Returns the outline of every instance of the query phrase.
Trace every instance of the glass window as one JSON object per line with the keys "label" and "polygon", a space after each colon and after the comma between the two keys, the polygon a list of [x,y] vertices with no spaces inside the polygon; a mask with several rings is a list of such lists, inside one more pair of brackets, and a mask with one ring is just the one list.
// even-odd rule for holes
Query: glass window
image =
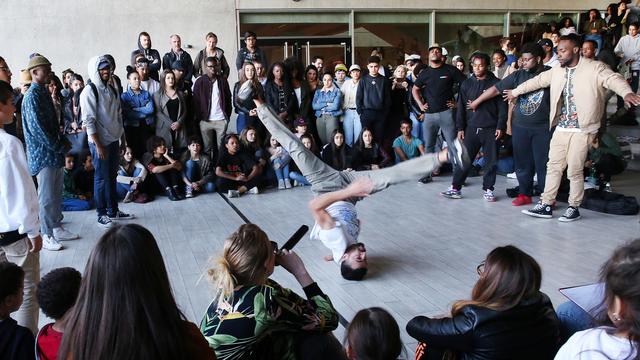
{"label": "glass window", "polygon": [[405,54],[419,54],[426,57],[429,38],[429,24],[432,13],[355,13],[354,36],[355,62],[361,66],[366,65],[367,59],[375,49],[382,53],[383,65],[393,67],[404,63]]}
{"label": "glass window", "polygon": [[504,30],[505,14],[475,13],[436,13],[435,36],[436,42],[447,49],[449,59],[456,55],[461,55],[466,61],[472,53],[476,51],[481,51],[490,54],[494,50],[499,48],[499,41],[503,36]]}
{"label": "glass window", "polygon": [[562,27],[563,19],[570,18],[575,25],[577,18],[577,13],[512,13],[510,17],[510,22],[509,27],[511,40],[515,42],[516,46],[519,47],[523,44],[528,42],[537,41],[544,37],[542,35],[550,36],[553,25],[557,31]]}

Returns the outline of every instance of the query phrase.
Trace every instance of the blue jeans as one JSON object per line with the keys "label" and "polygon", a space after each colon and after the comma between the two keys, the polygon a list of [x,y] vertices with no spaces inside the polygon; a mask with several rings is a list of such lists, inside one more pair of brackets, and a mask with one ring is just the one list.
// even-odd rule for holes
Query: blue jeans
{"label": "blue jeans", "polygon": [[595,321],[588,313],[571,301],[567,301],[559,305],[556,311],[560,324],[561,339],[562,343],[566,342],[572,335],[579,331],[585,330],[595,326]]}
{"label": "blue jeans", "polygon": [[305,186],[310,186],[311,184],[302,174],[296,171],[291,171],[289,174],[289,178],[292,180],[296,181],[301,184]]}
{"label": "blue jeans", "polygon": [[453,111],[450,109],[437,113],[426,113],[422,123],[425,146],[425,151],[428,153],[434,153],[437,141],[437,136],[440,128],[444,134],[444,137],[447,144],[452,144],[456,137],[456,133],[455,122],[453,118]]}
{"label": "blue jeans", "polygon": [[[117,187],[116,191],[117,191],[118,198],[122,199],[126,196],[127,192],[131,191],[131,185],[127,183],[123,183],[117,182]],[[140,168],[135,168],[133,173],[133,177],[138,177],[141,172]],[[123,170],[119,170],[117,174],[120,176],[128,176]]]}
{"label": "blue jeans", "polygon": [[[196,182],[202,179],[202,175],[200,170],[200,166],[198,162],[191,160],[187,160],[185,164],[184,175],[190,182]],[[207,193],[214,192],[215,190],[215,182],[208,182],[201,188]]]}
{"label": "blue jeans", "polygon": [[98,216],[109,215],[115,214],[118,210],[118,202],[116,186],[117,182],[117,175],[119,164],[119,142],[115,141],[104,146],[105,156],[104,160],[99,158],[95,144],[89,143],[90,150],[93,160],[95,169],[94,180],[94,199]]}
{"label": "blue jeans", "polygon": [[357,141],[362,129],[359,115],[355,109],[346,109],[344,113],[343,120],[343,126],[345,138],[345,143],[351,147]]}
{"label": "blue jeans", "polygon": [[418,117],[414,112],[410,112],[410,118],[412,122],[412,136],[421,140],[424,142],[424,136],[422,122],[418,121]]}
{"label": "blue jeans", "polygon": [[[282,162],[278,159],[272,161],[273,169],[278,180],[285,180],[290,178],[289,166],[288,162],[287,164],[282,164]],[[278,169],[275,168],[276,165],[280,165]]]}
{"label": "blue jeans", "polygon": [[62,202],[63,180],[64,177],[63,168],[45,167],[36,175],[38,183],[39,214],[41,230],[42,234],[53,235],[53,229],[60,227],[60,222],[62,218]]}
{"label": "blue jeans", "polygon": [[62,210],[65,211],[84,211],[89,210],[93,206],[93,202],[90,200],[75,199],[71,198],[72,199],[64,199],[62,205]]}
{"label": "blue jeans", "polygon": [[247,125],[247,118],[245,114],[241,113],[240,112],[237,116],[236,121],[236,126],[237,134],[240,135],[242,131]]}

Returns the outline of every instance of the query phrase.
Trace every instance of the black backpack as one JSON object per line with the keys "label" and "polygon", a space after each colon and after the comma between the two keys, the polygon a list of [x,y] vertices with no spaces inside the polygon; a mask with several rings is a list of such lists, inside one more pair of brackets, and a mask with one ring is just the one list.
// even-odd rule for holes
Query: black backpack
{"label": "black backpack", "polygon": [[627,196],[617,193],[603,191],[596,189],[587,189],[585,192],[583,201],[581,207],[587,209],[604,213],[620,215],[635,215],[639,213],[640,207],[636,198],[631,196]]}

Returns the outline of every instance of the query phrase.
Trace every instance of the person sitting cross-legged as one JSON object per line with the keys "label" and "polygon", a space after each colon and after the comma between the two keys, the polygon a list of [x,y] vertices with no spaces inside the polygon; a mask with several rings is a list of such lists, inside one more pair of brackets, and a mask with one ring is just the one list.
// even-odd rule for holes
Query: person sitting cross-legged
{"label": "person sitting cross-legged", "polygon": [[74,156],[68,153],[65,157],[65,165],[63,169],[63,196],[62,211],[83,211],[91,209],[93,205],[91,198],[91,193],[83,193],[76,187],[73,174],[74,164]]}
{"label": "person sitting cross-legged", "polygon": [[147,148],[148,152],[144,154],[142,162],[146,167],[156,181],[158,186],[165,192],[171,201],[184,200],[180,187],[181,181],[180,171],[182,170],[182,165],[179,161],[175,160],[169,155],[163,138],[156,136],[151,136],[147,142]]}
{"label": "person sitting cross-legged", "polygon": [[184,169],[182,178],[186,186],[186,197],[189,198],[193,197],[195,193],[202,192],[209,193],[215,191],[215,169],[210,157],[202,152],[202,146],[199,140],[195,135],[189,139],[188,150],[182,157],[182,162],[184,165]]}
{"label": "person sitting cross-legged", "polygon": [[247,192],[254,194],[258,194],[259,190],[257,186],[259,181],[259,167],[253,159],[253,157],[240,149],[239,140],[236,134],[228,134],[224,137],[220,150],[215,172],[217,177],[216,186],[220,192],[228,191],[228,197],[238,197]]}

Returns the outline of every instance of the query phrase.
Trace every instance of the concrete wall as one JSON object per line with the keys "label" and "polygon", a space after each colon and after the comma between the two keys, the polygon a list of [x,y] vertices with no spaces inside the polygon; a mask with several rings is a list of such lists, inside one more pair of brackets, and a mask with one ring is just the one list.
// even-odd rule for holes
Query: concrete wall
{"label": "concrete wall", "polygon": [[13,73],[12,85],[18,86],[18,71],[26,66],[29,54],[36,52],[43,54],[52,62],[54,71],[59,75],[65,68],[71,68],[85,76],[87,72],[87,61],[93,56],[108,53],[113,55],[117,63],[117,74],[124,76],[126,66],[130,60],[130,54],[137,46],[137,35],[141,30],[151,34],[153,47],[162,55],[170,50],[169,35],[176,33],[181,35],[183,47],[191,43],[193,49],[186,49],[194,58],[199,50],[204,47],[204,35],[211,30],[218,35],[220,48],[225,50],[229,62],[233,62],[237,51],[235,2],[228,0],[157,0],[153,1],[137,0],[0,0],[0,56],[5,58]]}
{"label": "concrete wall", "polygon": [[[4,57],[14,73],[13,86],[17,85],[18,71],[26,66],[29,53],[38,52],[49,58],[58,74],[64,69],[71,68],[83,75],[87,73],[86,65],[89,58],[95,55],[109,53],[115,57],[118,66],[117,73],[124,76],[124,67],[130,62],[130,52],[136,48],[137,35],[141,30],[151,33],[153,45],[162,55],[170,49],[169,36],[174,33],[180,34],[185,48],[189,44],[194,47],[187,51],[194,57],[204,45],[204,35],[211,30],[219,36],[219,46],[226,51],[229,62],[233,64],[237,50],[236,29],[236,9],[243,11],[253,9],[294,11],[298,9],[337,9],[341,10],[438,9],[442,10],[473,9],[468,11],[512,10],[516,11],[544,9],[554,11],[577,10],[603,6],[603,2],[592,0],[577,2],[562,2],[555,0],[538,0],[530,2],[518,0],[496,0],[492,1],[470,0],[445,1],[389,0],[303,0],[296,2],[289,0],[145,0],[0,0],[0,56]],[[232,72],[231,81],[235,81],[237,76]]]}

